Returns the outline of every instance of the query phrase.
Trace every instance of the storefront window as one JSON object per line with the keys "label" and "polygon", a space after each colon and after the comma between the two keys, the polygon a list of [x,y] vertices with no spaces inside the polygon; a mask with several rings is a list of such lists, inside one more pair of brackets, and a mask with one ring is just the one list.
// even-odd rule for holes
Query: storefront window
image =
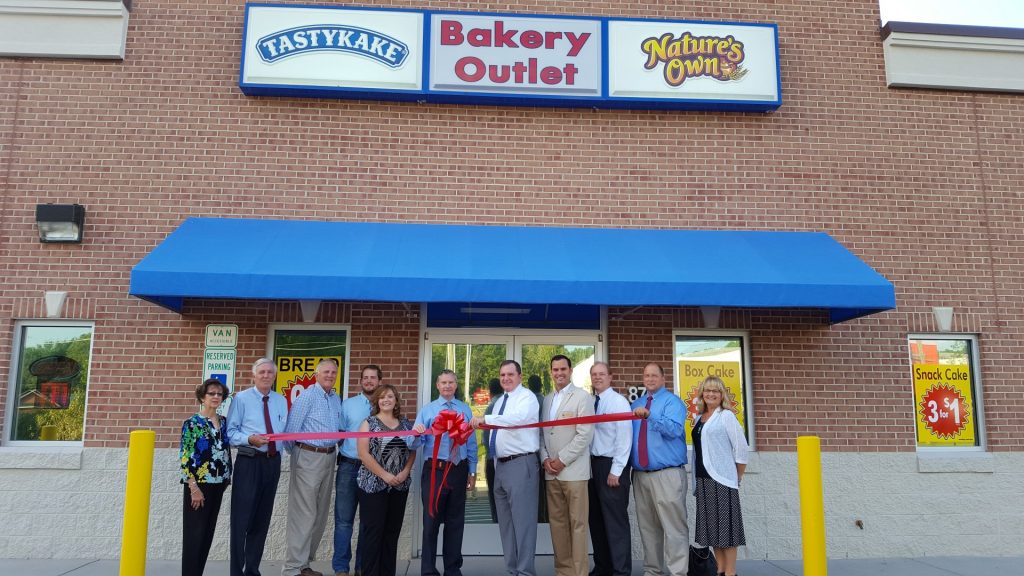
{"label": "storefront window", "polygon": [[16,325],[14,369],[12,373],[9,426],[6,437],[9,442],[37,441],[52,442],[81,442],[83,438],[85,410],[93,328],[91,324],[77,323],[24,322]]}
{"label": "storefront window", "polygon": [[917,447],[972,447],[981,446],[981,416],[977,368],[976,338],[957,336],[953,337],[924,335],[910,338],[909,345],[914,393]]}
{"label": "storefront window", "polygon": [[692,417],[698,413],[697,402],[697,392],[700,382],[710,376],[719,377],[729,391],[735,406],[736,415],[745,432],[748,442],[753,445],[750,437],[748,380],[747,371],[748,360],[745,337],[741,335],[715,334],[677,334],[675,341],[675,377],[676,391],[687,404],[689,414],[686,423],[686,442],[691,444]]}
{"label": "storefront window", "polygon": [[315,373],[317,364],[324,359],[332,359],[338,364],[339,373],[335,389],[341,396],[345,397],[348,369],[348,356],[347,329],[292,329],[288,327],[272,327],[273,358],[277,366],[277,378],[275,389],[287,398],[289,409],[294,400],[308,387],[316,383]]}

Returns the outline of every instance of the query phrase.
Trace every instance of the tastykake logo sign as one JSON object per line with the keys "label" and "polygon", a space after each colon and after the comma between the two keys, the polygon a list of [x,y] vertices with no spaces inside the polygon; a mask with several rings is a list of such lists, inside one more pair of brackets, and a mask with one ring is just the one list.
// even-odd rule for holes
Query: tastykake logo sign
{"label": "tastykake logo sign", "polygon": [[776,25],[634,20],[591,17],[496,14],[310,6],[247,4],[240,86],[245,94],[395,100],[450,103],[611,108],[721,109],[767,112],[781,105]]}
{"label": "tastykake logo sign", "polygon": [[256,45],[261,58],[265,62],[272,63],[288,57],[318,51],[338,51],[356,55],[371,59],[392,68],[398,68],[404,63],[409,54],[409,47],[401,41],[378,32],[350,26],[325,24],[295,28],[273,33],[257,40]]}
{"label": "tastykake logo sign", "polygon": [[422,87],[423,14],[415,12],[249,4],[246,11],[245,44],[240,82],[243,92],[256,93],[325,96],[344,96],[346,91],[374,91],[382,93],[417,93]]}

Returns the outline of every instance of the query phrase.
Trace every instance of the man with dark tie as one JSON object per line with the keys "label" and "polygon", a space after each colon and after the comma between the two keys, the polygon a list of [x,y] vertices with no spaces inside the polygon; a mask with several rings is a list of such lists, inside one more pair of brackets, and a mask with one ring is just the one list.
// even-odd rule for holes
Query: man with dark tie
{"label": "man with dark tie", "polygon": [[276,492],[280,476],[282,445],[268,440],[265,435],[284,431],[287,415],[287,403],[284,397],[273,390],[277,367],[269,358],[260,358],[253,365],[254,386],[235,395],[230,407],[227,420],[227,433],[231,445],[237,447],[233,473],[230,520],[230,576],[260,576],[259,569],[271,520]]}
{"label": "man with dark tie", "polygon": [[642,420],[633,420],[632,464],[634,469],[632,481],[638,521],[644,555],[644,576],[686,576],[688,567],[689,538],[685,500],[686,480],[686,446],[684,434],[685,405],[678,396],[665,388],[664,370],[656,363],[649,363],[644,367],[643,378],[645,394],[632,403],[633,414]]}
{"label": "man with dark tie", "polygon": [[[632,570],[630,521],[628,515],[628,501],[630,489],[630,463],[632,425],[628,421],[596,423],[594,436],[590,449],[590,461],[592,473],[589,486],[589,523],[591,538],[594,544],[594,567],[590,576],[629,576]],[[595,414],[600,415],[630,412],[629,402],[612,388],[612,374],[607,363],[598,360],[592,366],[590,372],[594,398]]]}
{"label": "man with dark tie", "polygon": [[[444,576],[460,576],[463,563],[462,548],[465,518],[466,492],[472,489],[476,482],[477,452],[476,433],[453,453],[448,433],[441,436],[436,459],[433,458],[435,446],[435,436],[427,434],[417,437],[410,442],[412,448],[423,446],[423,464],[421,480],[421,491],[423,506],[423,533],[421,559],[421,575],[426,576],[441,576],[436,567],[437,541],[441,524],[444,524],[442,551]],[[455,398],[457,383],[456,375],[452,370],[444,369],[435,382],[440,397],[426,405],[417,416],[413,430],[422,433],[431,429],[435,420],[443,410],[460,413],[467,424],[472,418],[471,408],[465,403]],[[433,516],[429,512],[431,508],[431,484],[439,491]],[[442,481],[449,462],[451,466],[446,481]]]}
{"label": "man with dark tie", "polygon": [[[536,576],[534,557],[536,546],[537,514],[540,465],[537,454],[539,447],[539,434],[536,428],[514,430],[492,430],[489,438],[492,456],[495,460],[495,501],[504,558],[509,576]],[[535,394],[522,385],[522,369],[517,361],[507,360],[500,365],[499,378],[504,393],[498,401],[494,413],[483,417],[473,417],[472,424],[475,429],[483,424],[503,426],[514,426],[537,423],[540,408]]]}

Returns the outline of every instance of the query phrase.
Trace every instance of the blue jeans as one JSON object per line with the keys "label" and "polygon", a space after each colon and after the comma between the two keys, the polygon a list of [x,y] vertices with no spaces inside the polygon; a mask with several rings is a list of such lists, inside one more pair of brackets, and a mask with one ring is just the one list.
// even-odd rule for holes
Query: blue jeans
{"label": "blue jeans", "polygon": [[[357,496],[357,485],[356,481],[359,465],[343,459],[338,466],[336,477],[335,521],[334,548],[332,562],[332,569],[336,572],[349,572],[350,561],[352,558],[351,543],[353,532],[353,525],[358,505]],[[356,548],[354,570],[361,570],[361,533]]]}

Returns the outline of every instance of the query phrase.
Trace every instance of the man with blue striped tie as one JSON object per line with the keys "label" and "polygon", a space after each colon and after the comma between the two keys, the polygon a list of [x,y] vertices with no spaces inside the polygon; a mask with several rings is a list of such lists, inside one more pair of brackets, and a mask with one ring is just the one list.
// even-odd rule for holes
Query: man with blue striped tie
{"label": "man with blue striped tie", "polygon": [[[477,457],[476,434],[470,435],[466,443],[462,445],[453,453],[448,433],[441,436],[436,459],[433,458],[436,438],[430,434],[419,435],[409,443],[412,448],[423,446],[424,450],[421,483],[421,492],[424,510],[421,561],[421,575],[426,576],[439,576],[435,559],[440,525],[444,524],[442,551],[444,576],[460,576],[463,562],[462,547],[465,519],[466,491],[472,489],[476,481]],[[445,368],[438,376],[436,382],[439,397],[424,407],[417,417],[413,430],[422,433],[429,430],[442,411],[453,411],[459,413],[467,423],[472,419],[472,410],[467,404],[455,398],[457,383],[455,372]],[[432,517],[430,512],[430,499],[436,496],[436,508]],[[444,476],[450,461],[451,467],[445,480]],[[431,491],[432,484],[438,492],[435,496]]]}

